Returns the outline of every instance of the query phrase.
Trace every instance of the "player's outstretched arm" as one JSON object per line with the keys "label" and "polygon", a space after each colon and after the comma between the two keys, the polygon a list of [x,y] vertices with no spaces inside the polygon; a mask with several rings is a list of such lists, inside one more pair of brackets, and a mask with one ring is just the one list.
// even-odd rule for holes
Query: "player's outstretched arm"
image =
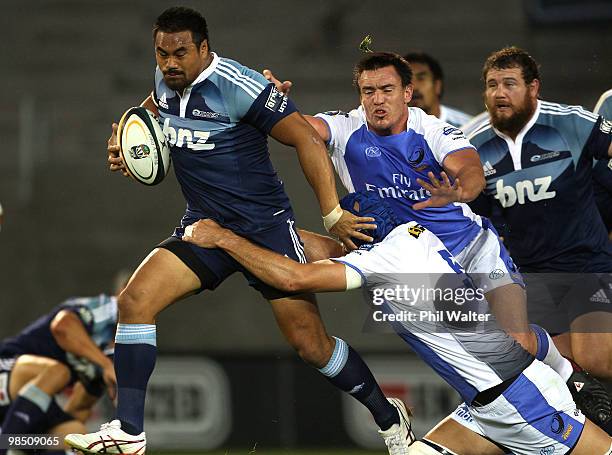
{"label": "player's outstretched arm", "polygon": [[293,293],[335,291],[343,291],[347,290],[345,265],[327,260],[314,263],[301,264],[289,258],[257,245],[220,226],[213,219],[200,220],[186,228],[183,240],[205,248],[220,248],[224,250],[256,276],[268,284],[280,290]]}
{"label": "player's outstretched arm", "polygon": [[[421,179],[417,179],[417,182],[431,194],[430,198],[424,201],[413,205],[414,210],[420,210],[429,207],[442,207],[450,203],[457,202],[470,202],[477,198],[484,188],[486,183],[480,159],[475,149],[469,148],[452,154],[446,157],[443,164],[445,171],[441,173],[441,181],[431,172],[427,173],[431,182],[427,182]],[[454,178],[454,182],[451,185],[448,175]]]}
{"label": "player's outstretched arm", "polygon": [[340,208],[332,165],[326,150],[320,137],[298,112],[294,113],[280,120],[271,130],[271,136],[284,144],[294,146],[297,151],[301,167],[318,200],[326,229],[330,232],[339,237],[348,248],[353,249],[357,248],[350,238],[358,238],[368,242],[372,241],[371,237],[359,232],[360,229],[376,229],[375,225],[367,224],[373,222],[373,218],[356,217],[348,211],[344,211]]}
{"label": "player's outstretched arm", "polygon": [[65,351],[73,354],[78,357],[82,357],[100,366],[103,371],[104,380],[108,389],[109,395],[114,399],[116,388],[116,377],[113,363],[98,347],[91,338],[82,322],[76,314],[69,310],[61,310],[54,318],[51,322],[50,327],[53,336],[60,347]]}

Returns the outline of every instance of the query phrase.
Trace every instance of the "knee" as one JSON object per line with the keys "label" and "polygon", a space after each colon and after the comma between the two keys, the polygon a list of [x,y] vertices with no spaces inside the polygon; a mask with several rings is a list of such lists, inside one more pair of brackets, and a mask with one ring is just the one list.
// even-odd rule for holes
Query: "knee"
{"label": "knee", "polygon": [[305,331],[299,331],[290,337],[289,342],[296,351],[300,358],[307,364],[316,368],[323,368],[328,362],[332,354],[334,346],[334,340],[326,335],[322,337],[315,337]]}
{"label": "knee", "polygon": [[148,306],[141,293],[127,286],[120,294],[118,298],[118,303],[119,317],[121,322],[134,323],[141,323],[148,322],[154,319],[155,314],[151,314]]}
{"label": "knee", "polygon": [[612,352],[608,349],[586,349],[583,347],[577,348],[572,346],[572,350],[575,362],[588,372],[597,378],[611,380],[612,378]]}
{"label": "knee", "polygon": [[57,382],[67,385],[71,378],[71,373],[69,369],[66,365],[62,363],[57,362],[49,366],[46,370],[46,374],[49,374],[56,379]]}

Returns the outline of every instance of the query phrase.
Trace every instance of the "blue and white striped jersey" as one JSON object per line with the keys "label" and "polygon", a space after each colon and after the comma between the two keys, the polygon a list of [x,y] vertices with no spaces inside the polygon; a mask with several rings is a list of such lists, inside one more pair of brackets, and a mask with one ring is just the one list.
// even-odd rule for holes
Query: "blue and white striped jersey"
{"label": "blue and white striped jersey", "polygon": [[7,357],[25,354],[29,354],[52,358],[64,363],[69,364],[66,353],[57,343],[51,332],[50,324],[57,314],[64,309],[70,310],[79,317],[95,344],[104,351],[114,340],[118,311],[116,297],[101,294],[95,297],[81,297],[69,299],[56,307],[49,313],[41,317],[26,327],[16,336],[3,340],[0,344],[0,356]]}
{"label": "blue and white striped jersey", "polygon": [[488,118],[481,121],[468,136],[479,152],[487,183],[484,193],[474,204],[475,210],[485,215],[494,207],[498,207],[506,224],[505,241],[516,263],[525,271],[565,271],[569,272],[596,271],[612,271],[612,256],[596,265],[592,263],[593,255],[604,254],[600,258],[610,254],[607,233],[595,205],[591,182],[593,158],[606,159],[611,138],[609,123],[578,106],[568,106],[539,100],[536,111],[514,141],[492,127]]}
{"label": "blue and white striped jersey", "polygon": [[[597,161],[593,169],[593,188],[597,205],[608,231],[612,231],[612,159],[607,160],[601,160]],[[607,120],[612,121],[612,88],[601,95],[596,105],[593,112],[600,115]]]}
{"label": "blue and white striped jersey", "polygon": [[183,221],[183,227],[200,218],[211,218],[242,235],[265,230],[279,223],[275,217],[292,208],[270,160],[267,143],[267,135],[278,121],[296,111],[292,102],[280,93],[260,74],[232,60],[222,58],[213,53],[213,61],[181,95],[166,86],[160,68],[156,69],[153,99],[159,110],[164,132],[171,146],[171,153],[176,175],[187,203],[187,208]]}
{"label": "blue and white striped jersey", "polygon": [[452,107],[444,105],[440,105],[440,114],[439,118],[440,120],[458,128],[467,123],[472,119],[472,116],[464,112]]}
{"label": "blue and white striped jersey", "polygon": [[331,159],[342,182],[349,192],[363,190],[376,192],[381,198],[385,198],[402,222],[415,220],[436,234],[453,254],[458,254],[480,231],[482,223],[480,217],[474,214],[466,204],[456,203],[438,208],[428,208],[418,211],[412,209],[413,204],[427,199],[430,195],[415,179],[419,178],[429,181],[427,174],[430,171],[439,176],[445,158],[452,153],[473,147],[460,130],[417,108],[410,107],[406,132],[388,136],[380,136],[368,129],[363,107],[347,113],[336,111],[316,115],[329,125],[330,137],[328,148]]}
{"label": "blue and white striped jersey", "polygon": [[[367,289],[374,312],[372,318],[382,324],[383,314],[399,317],[390,323],[396,331],[430,367],[458,391],[466,402],[470,403],[477,394],[517,375],[533,361],[533,357],[505,332],[499,328],[493,316],[487,312],[488,306],[482,294],[472,293],[463,301],[459,300],[457,292],[465,290],[470,283],[464,271],[440,240],[433,233],[413,221],[396,227],[379,243],[367,245],[333,261],[342,263],[358,271],[362,277],[362,286]],[[455,298],[450,298],[441,306],[441,291],[448,293],[451,289],[455,289]],[[460,322],[463,317],[471,320],[466,322]]]}

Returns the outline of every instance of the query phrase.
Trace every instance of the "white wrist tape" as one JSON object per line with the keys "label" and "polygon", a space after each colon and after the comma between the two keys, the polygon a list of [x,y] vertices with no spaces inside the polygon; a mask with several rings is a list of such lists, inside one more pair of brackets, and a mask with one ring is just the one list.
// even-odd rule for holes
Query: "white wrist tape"
{"label": "white wrist tape", "polygon": [[332,211],[323,217],[323,221],[325,229],[329,232],[331,229],[337,222],[341,218],[343,211],[339,203]]}

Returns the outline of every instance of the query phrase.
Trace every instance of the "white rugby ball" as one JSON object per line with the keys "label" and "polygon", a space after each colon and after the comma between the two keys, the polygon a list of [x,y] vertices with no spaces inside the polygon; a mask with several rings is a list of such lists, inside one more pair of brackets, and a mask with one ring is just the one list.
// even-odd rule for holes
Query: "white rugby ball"
{"label": "white rugby ball", "polygon": [[129,174],[137,181],[146,185],[155,185],[162,181],[168,172],[171,164],[170,149],[157,119],[152,112],[143,107],[132,107],[123,114],[118,127],[118,142],[122,159]]}

